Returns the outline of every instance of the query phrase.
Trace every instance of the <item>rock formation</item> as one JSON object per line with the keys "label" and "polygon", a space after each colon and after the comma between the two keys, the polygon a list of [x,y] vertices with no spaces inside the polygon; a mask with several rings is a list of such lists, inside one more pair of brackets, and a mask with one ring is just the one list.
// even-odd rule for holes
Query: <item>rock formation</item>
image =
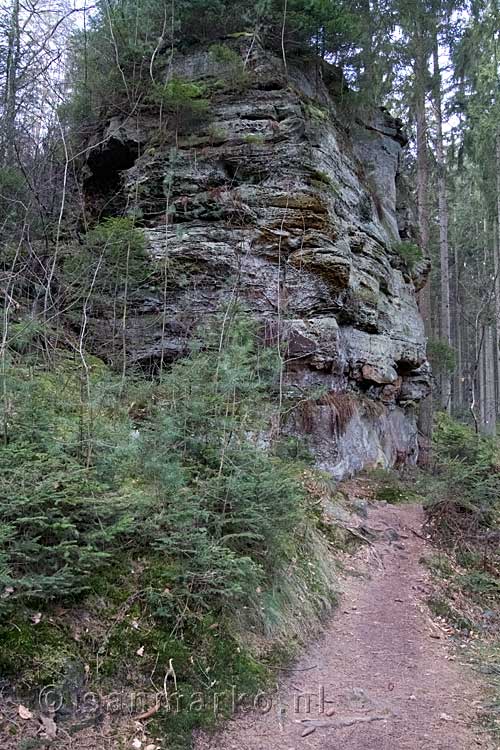
{"label": "rock formation", "polygon": [[[424,283],[429,264],[424,258],[409,264],[400,248],[413,237],[411,199],[406,188],[402,165],[405,137],[400,124],[385,111],[357,107],[335,67],[307,59],[288,61],[286,75],[282,60],[247,37],[226,42],[231,55],[217,55],[205,48],[176,58],[169,74],[202,84],[210,94],[210,106],[203,114],[146,110],[127,119],[113,118],[88,152],[86,190],[89,199],[136,216],[146,234],[150,255],[166,268],[166,288],[154,284],[133,293],[128,303],[127,348],[129,362],[149,368],[182,355],[192,328],[235,298],[260,321],[268,342],[286,345],[285,395],[295,404],[285,428],[292,434],[304,435],[320,466],[339,478],[370,465],[415,462],[417,454],[415,407],[428,390],[429,379],[423,325],[416,306],[416,291]],[[112,357],[108,320],[96,318],[90,323],[96,349]],[[166,326],[160,322],[166,310]]]}

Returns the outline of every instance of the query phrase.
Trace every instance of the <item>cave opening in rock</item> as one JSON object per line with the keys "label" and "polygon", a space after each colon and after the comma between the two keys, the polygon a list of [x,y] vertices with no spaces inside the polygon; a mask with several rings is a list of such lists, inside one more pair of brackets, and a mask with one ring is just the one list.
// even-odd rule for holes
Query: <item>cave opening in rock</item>
{"label": "cave opening in rock", "polygon": [[87,160],[87,165],[91,173],[84,182],[84,191],[91,210],[103,217],[116,215],[122,212],[125,207],[126,197],[123,190],[122,181],[123,177],[122,173],[133,166],[138,156],[139,150],[137,142],[133,141],[125,141],[115,138],[111,138],[99,148],[91,152]]}
{"label": "cave opening in rock", "polygon": [[419,366],[413,361],[411,361],[402,359],[397,362],[395,366],[398,376],[404,378],[409,376],[414,373],[415,369]]}

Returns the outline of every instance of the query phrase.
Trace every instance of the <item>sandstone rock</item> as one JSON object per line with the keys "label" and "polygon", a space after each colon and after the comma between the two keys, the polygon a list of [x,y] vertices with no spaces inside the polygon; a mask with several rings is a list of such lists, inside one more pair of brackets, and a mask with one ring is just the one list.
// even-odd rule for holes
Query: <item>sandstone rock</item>
{"label": "sandstone rock", "polygon": [[[412,213],[404,176],[402,155],[406,140],[400,124],[383,109],[361,114],[344,113],[337,93],[340,79],[337,71],[326,63],[322,70],[304,61],[297,67],[289,60],[289,78],[285,81],[281,61],[245,37],[234,43],[247,64],[249,79],[245,89],[220,91],[212,97],[210,116],[176,138],[158,134],[158,123],[149,113],[132,126],[115,120],[104,130],[105,143],[90,153],[88,190],[95,190],[114,157],[128,149],[133,163],[118,162],[123,205],[141,219],[152,260],[167,271],[166,293],[155,287],[130,302],[126,342],[129,361],[150,368],[161,359],[167,362],[184,353],[191,328],[236,296],[260,322],[271,346],[278,336],[287,346],[286,388],[290,397],[303,401],[310,389],[321,387],[326,393],[347,395],[341,429],[332,435],[332,402],[310,404],[314,430],[306,437],[321,466],[339,478],[368,466],[416,460],[417,444],[414,405],[428,392],[429,380],[423,324],[416,306],[415,292],[429,270],[426,259],[411,272],[393,248],[403,239],[413,238]],[[214,61],[205,49],[176,58],[174,74],[209,83],[224,76],[223,65]],[[96,349],[113,360],[115,348],[122,355],[121,333],[111,340],[108,323],[91,319]],[[291,412],[289,431],[301,432],[300,421]],[[161,317],[167,315],[167,330],[162,330]]]}
{"label": "sandstone rock", "polygon": [[393,367],[385,365],[378,368],[372,365],[367,364],[362,366],[362,374],[363,380],[370,381],[379,384],[392,384],[398,381],[397,371]]}

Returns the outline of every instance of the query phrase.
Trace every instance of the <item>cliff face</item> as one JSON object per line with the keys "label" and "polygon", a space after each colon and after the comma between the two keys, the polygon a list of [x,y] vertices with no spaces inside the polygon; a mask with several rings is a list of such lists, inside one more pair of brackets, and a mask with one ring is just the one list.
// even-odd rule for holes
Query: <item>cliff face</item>
{"label": "cliff face", "polygon": [[[423,325],[416,306],[415,291],[423,282],[428,265],[422,260],[410,268],[402,258],[400,245],[412,237],[411,213],[402,173],[402,153],[406,141],[398,123],[381,109],[360,114],[342,105],[342,81],[329,65],[289,64],[285,80],[282,61],[246,39],[233,43],[246,66],[242,79],[212,95],[209,111],[171,141],[164,133],[172,131],[172,120],[159,127],[158,113],[109,122],[103,144],[89,151],[87,189],[90,199],[116,188],[118,202],[141,219],[151,255],[162,262],[167,272],[166,291],[153,286],[131,296],[127,334],[128,361],[150,367],[183,354],[192,327],[234,298],[261,320],[268,342],[284,341],[288,349],[284,389],[297,402],[286,428],[292,434],[305,434],[320,466],[340,477],[366,466],[417,460],[415,406],[429,388]],[[174,75],[211,84],[234,75],[234,60],[217,62],[209,50],[200,50],[174,62]],[[111,356],[109,321],[94,319],[91,328],[98,351]],[[159,322],[166,309],[167,328]]]}

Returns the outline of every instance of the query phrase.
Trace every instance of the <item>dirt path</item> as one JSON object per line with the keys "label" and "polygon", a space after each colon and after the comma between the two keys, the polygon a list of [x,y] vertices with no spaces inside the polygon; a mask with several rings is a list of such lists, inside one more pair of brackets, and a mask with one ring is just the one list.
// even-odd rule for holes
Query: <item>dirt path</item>
{"label": "dirt path", "polygon": [[339,609],[321,639],[311,644],[302,658],[290,671],[282,673],[272,708],[264,700],[262,710],[243,713],[229,723],[225,731],[215,736],[199,736],[195,744],[196,750],[395,750],[468,750],[490,747],[482,735],[480,740],[470,727],[479,701],[480,692],[468,670],[454,659],[444,636],[429,618],[424,603],[428,587],[426,570],[420,562],[427,545],[420,536],[424,513],[420,507],[377,507],[371,511],[367,526],[379,530],[379,539],[373,547],[364,548],[357,568],[367,575],[347,578]]}

